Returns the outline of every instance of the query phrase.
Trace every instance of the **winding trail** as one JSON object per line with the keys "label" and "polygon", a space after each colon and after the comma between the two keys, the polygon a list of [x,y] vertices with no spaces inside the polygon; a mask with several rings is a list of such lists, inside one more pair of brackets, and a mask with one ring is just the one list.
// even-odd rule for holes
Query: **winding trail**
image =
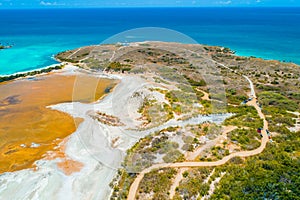
{"label": "winding trail", "polygon": [[243,75],[244,78],[248,80],[246,81],[248,81],[250,85],[251,93],[250,97],[258,98],[256,96],[256,95],[253,83],[247,76]]}
{"label": "winding trail", "polygon": [[[262,138],[260,147],[254,150],[248,151],[246,151],[236,152],[229,155],[220,160],[212,162],[192,162],[170,163],[163,163],[154,165],[140,172],[132,184],[130,188],[127,200],[134,200],[139,187],[139,185],[145,174],[149,173],[150,172],[155,169],[170,168],[179,168],[200,167],[206,167],[219,166],[224,164],[234,157],[247,157],[256,155],[261,153],[265,148],[269,139],[267,134],[266,131],[268,128],[268,123],[265,118],[265,117],[257,103],[255,98],[253,99],[247,103],[247,105],[255,107],[261,119],[263,119],[263,124],[264,124],[262,132],[263,137]],[[246,78],[250,85],[251,93],[251,97],[256,97],[255,92],[255,90],[252,82],[246,75],[242,77]]]}
{"label": "winding trail", "polygon": [[223,133],[216,138],[206,143],[205,145],[201,146],[193,151],[194,152],[188,152],[186,156],[186,160],[188,161],[192,161],[196,159],[197,155],[198,157],[200,153],[206,149],[211,148],[217,144],[220,140],[225,138],[227,134],[228,133],[238,128],[239,127],[233,126],[227,126],[229,127],[224,127]]}
{"label": "winding trail", "polygon": [[78,49],[67,57],[69,59],[81,50],[83,48],[78,48]]}
{"label": "winding trail", "polygon": [[[206,145],[201,146],[193,151],[194,152],[188,152],[185,156],[187,161],[192,161],[196,159],[196,157],[200,155],[200,153],[207,149],[211,148],[221,141],[221,140],[225,138],[228,133],[234,130],[239,127],[233,126],[228,126],[223,128],[223,133],[213,140],[210,141],[205,144]],[[170,199],[173,199],[174,196],[176,191],[176,187],[178,187],[180,182],[183,178],[183,173],[189,169],[187,168],[181,168],[178,172],[169,191],[170,195],[169,194]]]}
{"label": "winding trail", "polygon": [[109,62],[113,62],[115,58],[117,52],[124,48],[126,48],[126,46],[122,46],[120,47],[116,50],[114,50],[112,55],[109,60]]}
{"label": "winding trail", "polygon": [[203,93],[204,95],[204,96],[200,98],[203,100],[207,100],[208,101],[212,99],[209,98],[209,94],[206,92],[200,89],[196,88],[196,90]]}
{"label": "winding trail", "polygon": [[183,178],[183,173],[189,169],[187,168],[180,168],[174,180],[169,192],[170,192],[169,197],[171,199],[173,199],[174,195],[175,197],[176,188],[179,186],[180,182]]}

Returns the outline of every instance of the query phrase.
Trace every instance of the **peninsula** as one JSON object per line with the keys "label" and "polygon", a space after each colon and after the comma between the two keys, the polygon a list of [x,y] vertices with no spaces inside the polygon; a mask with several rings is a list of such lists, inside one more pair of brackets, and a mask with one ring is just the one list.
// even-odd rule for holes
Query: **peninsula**
{"label": "peninsula", "polygon": [[[90,198],[105,199],[248,199],[268,198],[273,199],[297,199],[299,195],[299,183],[300,144],[297,120],[300,107],[300,74],[299,65],[251,57],[239,57],[229,48],[196,44],[187,44],[160,42],[138,42],[88,46],[56,54],[56,59],[71,68],[60,69],[75,77],[71,103],[69,99],[48,105],[41,105],[54,112],[64,113],[75,119],[80,119],[75,132],[62,141],[56,142],[57,147],[48,149],[42,158],[35,161],[35,171],[27,166],[24,170],[3,174],[0,178],[0,196],[14,199],[31,197],[32,193],[12,193],[15,183],[21,184],[24,191],[34,191],[35,195],[42,197],[52,195],[55,199],[69,192],[76,199],[82,199],[87,193]],[[96,89],[102,85],[85,80],[82,75],[98,79],[106,77],[107,83],[100,91],[107,93],[101,100]],[[15,97],[7,99],[0,99],[0,114],[6,110]],[[83,102],[83,92],[85,97],[93,97],[98,94],[98,98]],[[7,145],[9,156],[14,153]],[[44,183],[35,190],[36,183]],[[11,82],[0,84],[2,88]],[[16,83],[21,80],[16,80],[11,83]]]}

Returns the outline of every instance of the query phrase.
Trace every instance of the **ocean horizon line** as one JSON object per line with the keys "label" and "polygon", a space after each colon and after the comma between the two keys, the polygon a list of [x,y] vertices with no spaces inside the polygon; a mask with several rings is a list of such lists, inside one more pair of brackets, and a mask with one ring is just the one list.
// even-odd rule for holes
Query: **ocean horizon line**
{"label": "ocean horizon line", "polygon": [[195,9],[204,9],[208,8],[209,9],[213,8],[220,9],[271,9],[278,8],[276,9],[284,8],[295,9],[299,9],[300,7],[300,6],[118,6],[110,6],[96,7],[92,6],[82,7],[63,7],[55,6],[35,7],[23,7],[17,8],[3,7],[4,6],[0,7],[0,10],[45,10],[66,9],[115,9],[126,9],[131,8],[136,9],[134,8],[143,9],[156,9],[163,8],[182,9],[186,8]]}
{"label": "ocean horizon line", "polygon": [[[300,42],[300,8],[281,8],[245,7],[241,8],[233,7],[199,7],[195,8],[187,7],[170,7],[140,8],[133,7],[71,8],[48,8],[10,9],[1,9],[0,15],[1,37],[1,43],[14,44],[13,48],[0,51],[0,74],[13,74],[17,72],[32,70],[56,63],[51,57],[59,52],[101,43],[114,35],[137,28],[158,27],[176,31],[191,38],[199,44],[227,47],[235,51],[237,55],[252,56],[269,60],[277,60],[300,64],[299,52]],[[151,40],[182,42],[179,38],[173,38],[166,35],[140,33],[136,33],[137,39],[128,38],[128,42]],[[20,19],[26,23],[20,24]],[[59,16],[59,20],[52,20]],[[180,10],[181,15],[177,15]]]}

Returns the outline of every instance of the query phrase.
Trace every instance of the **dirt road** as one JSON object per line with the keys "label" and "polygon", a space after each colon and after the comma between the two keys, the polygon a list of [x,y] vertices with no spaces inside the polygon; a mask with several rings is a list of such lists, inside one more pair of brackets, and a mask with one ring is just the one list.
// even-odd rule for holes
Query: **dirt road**
{"label": "dirt road", "polygon": [[[172,163],[168,164],[168,163],[157,164],[150,167],[146,169],[139,173],[139,174],[131,185],[128,196],[127,200],[134,200],[140,183],[144,176],[146,174],[155,169],[170,168],[179,168],[200,167],[204,167],[219,166],[224,164],[230,160],[231,158],[238,157],[246,157],[253,156],[259,154],[264,150],[269,139],[267,134],[266,131],[268,128],[268,123],[265,118],[265,117],[260,108],[257,104],[255,98],[253,99],[247,103],[247,105],[252,106],[254,106],[258,113],[260,117],[264,122],[264,126],[262,132],[263,137],[262,138],[260,147],[254,150],[248,151],[236,152],[229,155],[225,157],[221,160],[212,162],[190,162]],[[250,85],[251,91],[251,95],[252,97],[256,97],[254,87],[252,82],[248,77],[244,76],[248,81]]]}

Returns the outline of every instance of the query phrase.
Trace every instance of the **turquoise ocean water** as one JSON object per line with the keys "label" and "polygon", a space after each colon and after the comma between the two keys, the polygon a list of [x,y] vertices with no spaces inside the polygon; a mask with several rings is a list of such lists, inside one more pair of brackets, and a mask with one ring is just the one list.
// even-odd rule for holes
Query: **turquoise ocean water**
{"label": "turquoise ocean water", "polygon": [[[118,33],[131,29],[145,27],[158,27],[171,29],[185,34],[201,44],[217,45],[229,47],[234,50],[240,55],[261,57],[267,59],[275,59],[300,64],[300,8],[121,8],[108,8],[104,9],[60,9],[0,10],[0,44],[12,44],[13,48],[0,51],[0,75],[9,74],[31,70],[57,63],[52,56],[58,52],[82,46],[100,43],[104,40]],[[131,38],[131,41],[140,41],[148,39],[141,37],[136,39]],[[161,36],[162,41],[168,39]]]}

